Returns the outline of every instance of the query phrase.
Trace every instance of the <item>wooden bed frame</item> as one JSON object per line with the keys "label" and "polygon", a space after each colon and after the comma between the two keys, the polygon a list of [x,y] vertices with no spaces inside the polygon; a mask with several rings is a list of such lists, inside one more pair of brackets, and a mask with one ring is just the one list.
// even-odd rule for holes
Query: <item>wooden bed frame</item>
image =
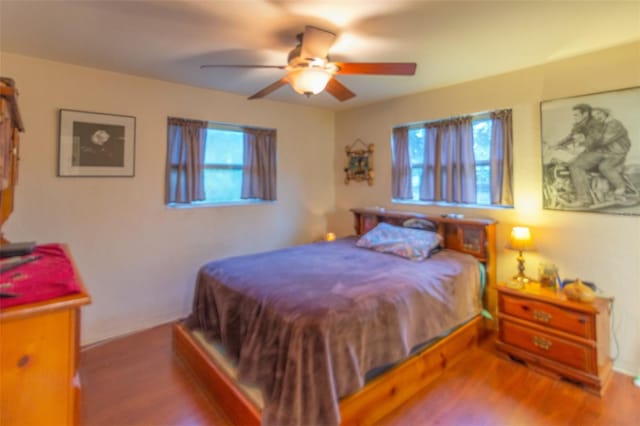
{"label": "wooden bed frame", "polygon": [[[479,316],[477,316],[431,346],[369,382],[359,391],[340,400],[340,416],[343,425],[366,425],[374,423],[401,405],[436,378],[468,349],[476,345],[480,335],[487,326]],[[487,273],[486,305],[490,312],[495,312],[495,295],[491,296],[490,292],[495,292],[495,222],[491,220],[454,218],[380,209],[353,209],[356,231],[358,235],[366,232],[380,222],[399,224],[410,218],[428,219],[436,224],[447,248],[471,254],[485,264]],[[182,323],[174,324],[173,337],[173,349],[176,357],[193,375],[195,379],[226,413],[235,425],[260,425],[262,411],[239,389],[237,385],[212,358]]]}

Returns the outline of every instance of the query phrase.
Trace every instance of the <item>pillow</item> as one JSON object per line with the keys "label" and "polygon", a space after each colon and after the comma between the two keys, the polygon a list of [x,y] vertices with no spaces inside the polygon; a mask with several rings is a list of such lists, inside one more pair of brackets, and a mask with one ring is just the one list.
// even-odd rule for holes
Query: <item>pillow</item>
{"label": "pillow", "polygon": [[417,218],[412,218],[404,221],[402,225],[403,227],[419,229],[435,232],[437,231],[437,225],[433,222],[429,220],[425,219]]}
{"label": "pillow", "polygon": [[392,254],[416,261],[427,259],[431,254],[441,243],[441,236],[434,232],[410,228],[400,227],[395,226],[385,223],[380,223],[375,227],[364,235],[357,241],[356,245],[360,247],[372,249],[379,252]]}

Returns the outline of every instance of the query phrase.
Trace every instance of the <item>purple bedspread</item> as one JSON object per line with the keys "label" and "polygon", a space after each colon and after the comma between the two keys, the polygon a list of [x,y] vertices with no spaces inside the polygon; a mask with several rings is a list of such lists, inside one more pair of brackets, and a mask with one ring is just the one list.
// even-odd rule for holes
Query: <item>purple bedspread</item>
{"label": "purple bedspread", "polygon": [[317,243],[264,253],[214,261],[204,266],[199,273],[192,314],[187,321],[189,328],[202,330],[209,339],[219,340],[236,362],[239,380],[261,387],[265,403],[261,423],[268,425],[334,425],[340,422],[338,400],[364,387],[364,374],[374,367],[396,362],[408,356],[412,348],[471,318],[481,311],[479,275],[477,261],[471,256],[445,250],[420,263],[356,247],[354,237],[329,243]]}

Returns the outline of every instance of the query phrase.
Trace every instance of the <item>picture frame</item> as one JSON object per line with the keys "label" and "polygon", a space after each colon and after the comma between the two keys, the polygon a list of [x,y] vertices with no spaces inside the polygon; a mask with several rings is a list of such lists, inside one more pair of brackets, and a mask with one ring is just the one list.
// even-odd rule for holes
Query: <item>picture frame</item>
{"label": "picture frame", "polygon": [[629,215],[640,215],[640,120],[640,86],[622,89],[544,101],[540,103],[542,166],[542,183],[543,209]]}
{"label": "picture frame", "polygon": [[133,177],[135,172],[135,117],[131,116],[82,111],[61,109],[59,115],[58,166],[58,176],[63,177]]}
{"label": "picture frame", "polygon": [[[352,145],[345,147],[348,162],[346,167],[344,168],[345,176],[345,184],[348,185],[351,180],[355,180],[356,182],[367,181],[369,186],[373,186],[374,177],[372,156],[374,151],[374,145],[372,144],[366,145],[361,139],[357,139]],[[363,146],[361,148],[357,148],[358,144]]]}

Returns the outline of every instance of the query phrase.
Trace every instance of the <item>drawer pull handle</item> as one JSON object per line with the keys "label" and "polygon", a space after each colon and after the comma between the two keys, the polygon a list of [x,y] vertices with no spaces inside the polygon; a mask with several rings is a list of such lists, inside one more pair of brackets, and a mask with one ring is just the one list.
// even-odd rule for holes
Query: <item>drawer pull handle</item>
{"label": "drawer pull handle", "polygon": [[552,342],[546,339],[537,336],[533,336],[533,342],[534,346],[546,351],[550,349]]}
{"label": "drawer pull handle", "polygon": [[552,315],[546,312],[537,310],[534,310],[533,315],[534,319],[538,321],[548,323],[552,319]]}

